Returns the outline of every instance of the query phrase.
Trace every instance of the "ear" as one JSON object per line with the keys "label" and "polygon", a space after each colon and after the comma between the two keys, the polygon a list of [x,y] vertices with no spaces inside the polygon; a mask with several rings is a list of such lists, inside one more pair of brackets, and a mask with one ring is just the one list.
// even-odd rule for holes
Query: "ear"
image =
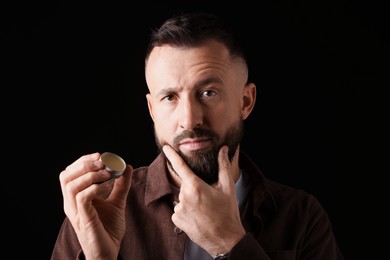
{"label": "ear", "polygon": [[241,113],[244,120],[249,116],[253,109],[256,101],[256,85],[253,83],[249,83],[244,86],[243,92]]}
{"label": "ear", "polygon": [[154,121],[153,109],[152,102],[153,104],[152,99],[152,98],[150,93],[149,93],[147,94],[146,95],[147,103],[148,105],[149,113],[153,121]]}

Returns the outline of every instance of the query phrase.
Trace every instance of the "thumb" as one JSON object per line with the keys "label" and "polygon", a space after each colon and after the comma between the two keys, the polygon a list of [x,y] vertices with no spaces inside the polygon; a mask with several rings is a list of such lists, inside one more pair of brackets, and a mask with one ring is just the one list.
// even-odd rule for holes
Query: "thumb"
{"label": "thumb", "polygon": [[218,174],[218,179],[217,186],[221,187],[222,190],[226,190],[228,191],[235,188],[235,186],[233,178],[232,168],[228,155],[228,150],[229,150],[227,146],[223,146],[220,150],[218,156],[218,163],[219,167]]}
{"label": "thumb", "polygon": [[120,206],[125,207],[127,196],[131,186],[131,182],[133,173],[133,168],[131,165],[127,165],[125,170],[123,174],[119,178],[115,180],[115,185],[113,190],[110,196],[120,203]]}

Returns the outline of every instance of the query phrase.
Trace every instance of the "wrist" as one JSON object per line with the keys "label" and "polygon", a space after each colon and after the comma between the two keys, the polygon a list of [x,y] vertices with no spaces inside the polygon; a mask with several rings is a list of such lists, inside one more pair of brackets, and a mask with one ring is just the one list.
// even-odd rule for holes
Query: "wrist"
{"label": "wrist", "polygon": [[219,253],[213,256],[213,259],[215,260],[219,260],[228,259],[230,254],[230,252],[225,252],[227,253]]}

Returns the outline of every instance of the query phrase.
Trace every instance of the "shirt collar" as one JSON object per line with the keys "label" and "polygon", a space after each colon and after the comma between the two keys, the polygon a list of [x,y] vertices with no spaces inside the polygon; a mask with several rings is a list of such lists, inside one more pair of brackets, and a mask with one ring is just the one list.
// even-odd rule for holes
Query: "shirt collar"
{"label": "shirt collar", "polygon": [[147,205],[153,201],[158,199],[166,195],[174,193],[174,190],[168,179],[168,172],[166,166],[166,162],[164,157],[161,152],[156,159],[149,165],[147,173],[145,192],[145,205]]}

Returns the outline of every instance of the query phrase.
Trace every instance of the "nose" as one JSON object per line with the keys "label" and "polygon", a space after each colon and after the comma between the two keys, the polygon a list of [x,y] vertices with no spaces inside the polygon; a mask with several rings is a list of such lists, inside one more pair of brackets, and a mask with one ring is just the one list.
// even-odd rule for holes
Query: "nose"
{"label": "nose", "polygon": [[187,99],[182,99],[180,102],[180,106],[178,107],[179,119],[179,125],[181,129],[186,130],[192,130],[202,125],[203,123],[203,109],[201,103],[196,100],[197,99],[185,98]]}

